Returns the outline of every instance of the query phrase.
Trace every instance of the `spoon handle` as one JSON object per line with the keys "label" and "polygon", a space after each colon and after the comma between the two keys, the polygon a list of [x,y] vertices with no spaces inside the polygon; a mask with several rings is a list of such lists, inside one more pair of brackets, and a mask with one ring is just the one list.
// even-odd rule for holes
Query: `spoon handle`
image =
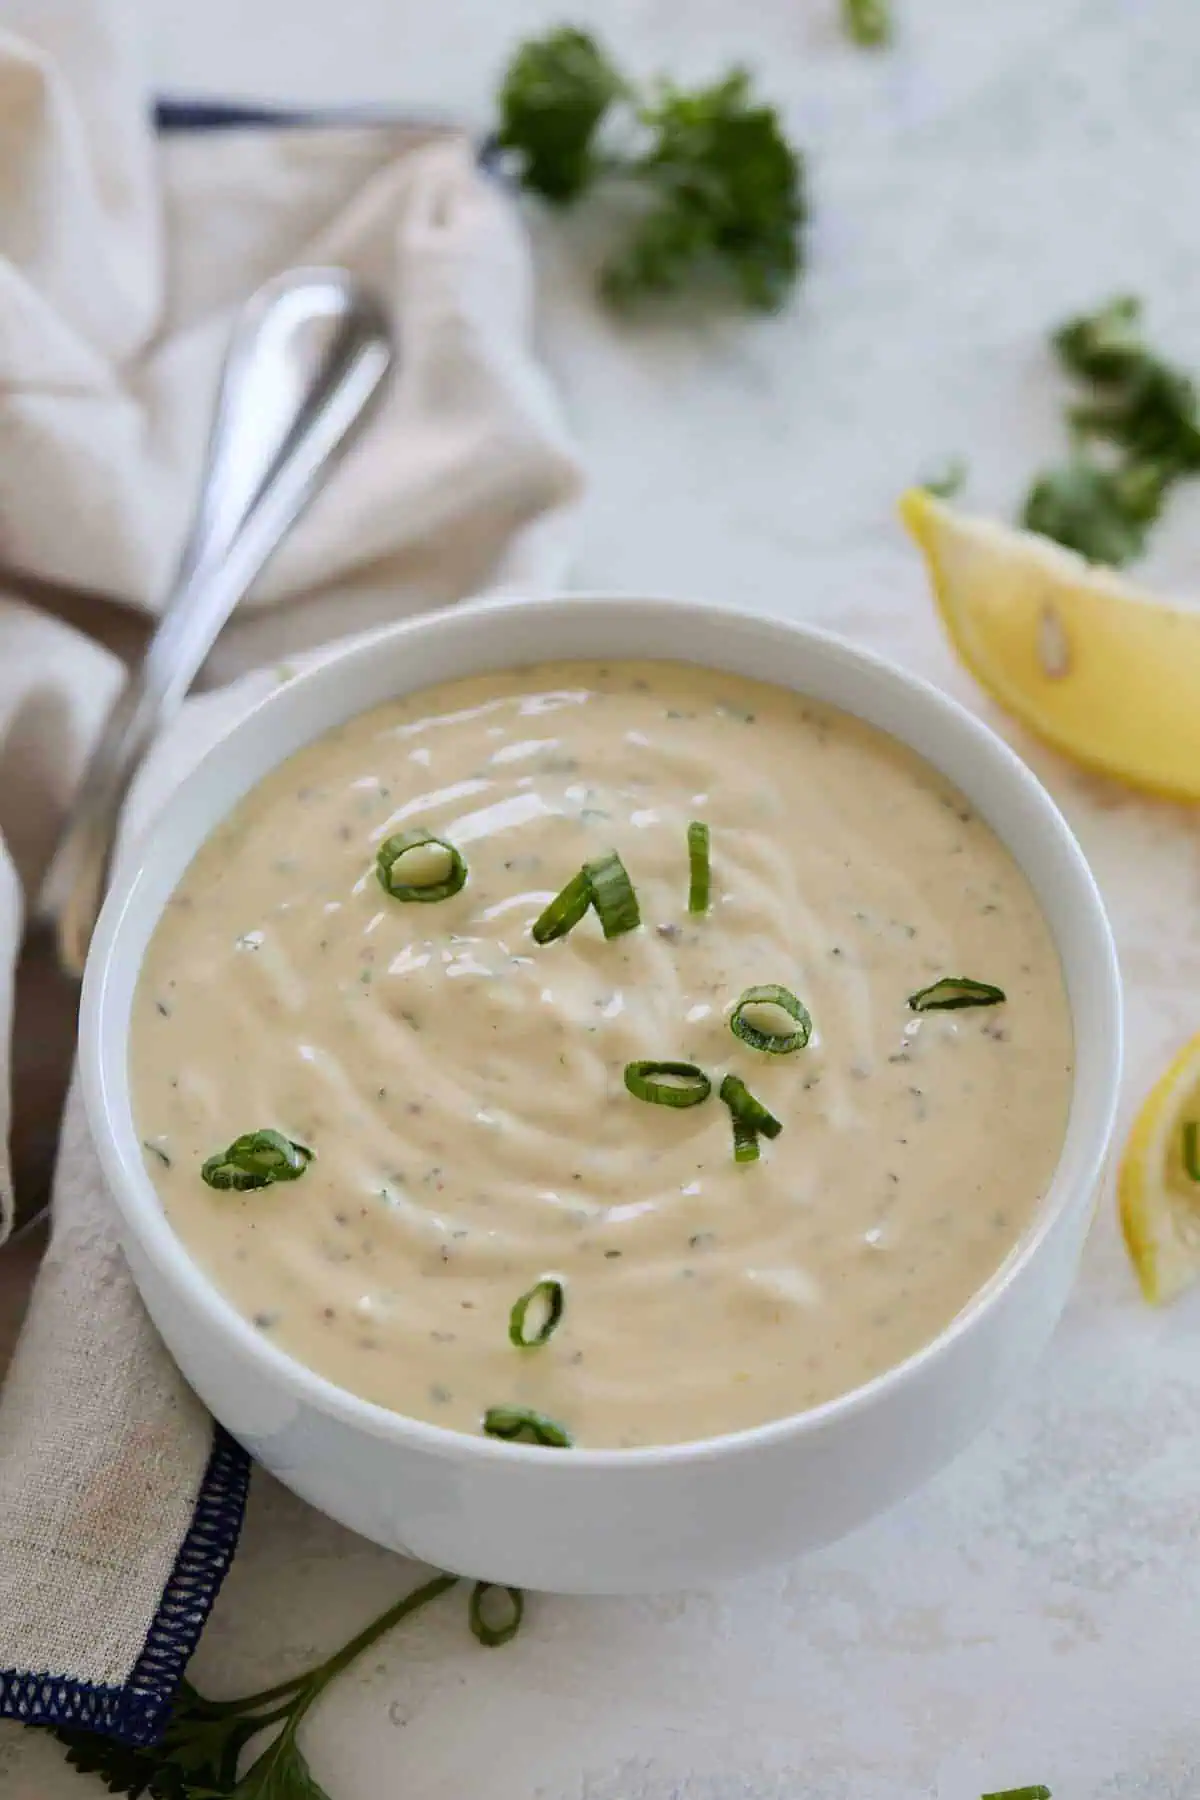
{"label": "spoon handle", "polygon": [[266,284],[248,302],[237,323],[225,361],[195,521],[170,595],[142,660],[118,698],[96,746],[35,905],[36,917],[55,926],[60,960],[67,970],[80,976],[104,893],[120,809],[149,744],[179,708],[224,624],[359,428],[392,360],[384,315],[343,270],[295,270]]}

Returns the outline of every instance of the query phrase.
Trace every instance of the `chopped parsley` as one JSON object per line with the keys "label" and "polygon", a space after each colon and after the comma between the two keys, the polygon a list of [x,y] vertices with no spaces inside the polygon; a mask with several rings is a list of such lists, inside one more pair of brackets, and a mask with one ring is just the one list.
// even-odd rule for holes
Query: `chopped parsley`
{"label": "chopped parsley", "polygon": [[633,200],[633,224],[601,269],[601,289],[612,302],[625,303],[702,286],[724,292],[752,309],[771,310],[782,304],[802,269],[802,233],[807,218],[802,157],[785,136],[777,113],[754,96],[748,71],[737,66],[708,86],[686,90],[664,80],[640,90],[618,69],[592,35],[564,26],[522,44],[508,66],[499,93],[500,121],[495,141],[511,158],[522,185],[554,204],[569,205],[602,183],[619,198]]}

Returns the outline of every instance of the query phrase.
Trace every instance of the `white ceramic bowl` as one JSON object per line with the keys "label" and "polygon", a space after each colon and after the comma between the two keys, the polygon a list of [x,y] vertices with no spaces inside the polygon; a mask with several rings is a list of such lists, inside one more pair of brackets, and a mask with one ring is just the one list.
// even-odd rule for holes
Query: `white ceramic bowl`
{"label": "white ceramic bowl", "polygon": [[[1117,964],[1102,904],[1078,846],[1051,800],[1015,755],[973,717],[927,685],[826,634],[712,605],[596,596],[478,603],[404,624],[285,685],[251,712],[197,767],[147,833],[107,900],[88,966],[82,1009],[82,1071],[90,1125],[121,1216],[126,1253],[149,1312],[186,1377],[218,1419],[269,1469],[305,1499],[367,1537],[453,1571],[515,1585],[571,1592],[629,1592],[703,1583],[823,1544],[897,1501],[960,1451],[1045,1346],[1070,1288],[1109,1142],[1119,1075],[1121,1023]],[[395,694],[499,666],[574,657],[682,659],[787,686],[842,707],[903,740],[954,781],[1007,845],[1037,893],[1060,953],[1074,1022],[1076,1071],[1066,1139],[1051,1190],[1015,1253],[950,1326],[921,1352],[852,1393],[806,1413],[710,1441],[635,1450],[552,1450],[460,1434],[369,1405],[302,1366],[243,1321],[196,1265],[167,1222],[143,1163],[126,1080],[130,1007],[143,955],[164,903],[203,840],[243,794],[278,762],[331,727]]]}

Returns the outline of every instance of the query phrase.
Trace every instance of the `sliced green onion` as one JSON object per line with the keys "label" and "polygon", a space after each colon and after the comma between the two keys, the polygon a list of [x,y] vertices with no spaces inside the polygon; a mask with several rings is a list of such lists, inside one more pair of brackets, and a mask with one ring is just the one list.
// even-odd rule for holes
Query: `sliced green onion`
{"label": "sliced green onion", "polygon": [[1015,1789],[1004,1790],[981,1796],[981,1800],[1052,1800],[1051,1790],[1042,1783]]}
{"label": "sliced green onion", "polygon": [[600,858],[584,863],[583,872],[590,882],[592,903],[599,917],[604,936],[607,940],[626,933],[641,925],[640,911],[635,891],[620,856],[613,850]]}
{"label": "sliced green onion", "polygon": [[642,921],[635,891],[620,856],[613,850],[603,856],[585,863],[582,868],[540,914],[531,930],[537,944],[545,944],[566,935],[581,921],[590,906],[595,907],[606,940],[637,928]]}
{"label": "sliced green onion", "polygon": [[736,1075],[727,1074],[722,1081],[719,1093],[720,1099],[729,1107],[735,1122],[740,1121],[747,1126],[771,1139],[778,1137],[783,1129],[781,1122],[753,1095]]}
{"label": "sliced green onion", "polygon": [[736,1075],[728,1074],[722,1080],[719,1097],[730,1109],[733,1134],[734,1159],[736,1164],[748,1164],[758,1160],[760,1155],[759,1132],[774,1140],[782,1130],[782,1123],[746,1087]]}
{"label": "sliced green onion", "polygon": [[701,915],[709,910],[711,873],[710,860],[710,830],[706,823],[692,820],[687,827],[687,840],[689,859],[689,885],[688,912]]}
{"label": "sliced green onion", "polygon": [[[753,1049],[773,1054],[787,1054],[806,1046],[811,1035],[812,1021],[807,1009],[795,994],[779,984],[766,984],[748,988],[742,993],[731,1014],[730,1025],[733,1034]],[[794,1031],[756,1021],[748,1015],[756,1009],[765,1007],[780,1008],[795,1025]]]}
{"label": "sliced green onion", "polygon": [[909,997],[908,1004],[911,1011],[948,1010],[990,1006],[1006,1002],[1006,993],[998,987],[966,977],[945,977]]}
{"label": "sliced green onion", "polygon": [[592,903],[591,883],[586,870],[581,869],[546,907],[533,924],[532,935],[536,943],[543,945],[566,935],[581,921]]}
{"label": "sliced green onion", "polygon": [[391,897],[404,902],[436,902],[444,900],[459,892],[467,880],[467,865],[460,852],[449,842],[421,829],[403,831],[388,838],[379,847],[376,860],[377,875],[381,885]]}
{"label": "sliced green onion", "polygon": [[758,1160],[760,1155],[758,1134],[754,1126],[734,1115],[733,1122],[734,1161],[738,1164],[747,1164]]}
{"label": "sliced green onion", "polygon": [[[543,1278],[517,1300],[511,1310],[509,1329],[510,1343],[519,1348],[540,1347],[547,1342],[561,1321],[565,1307],[565,1290],[562,1282],[554,1278]],[[525,1330],[527,1311],[536,1303],[543,1308],[542,1324],[528,1337]]]}
{"label": "sliced green onion", "polygon": [[[521,1589],[504,1587],[478,1580],[474,1585],[469,1604],[468,1618],[471,1630],[481,1644],[487,1647],[500,1647],[513,1639],[520,1628],[523,1616],[524,1596]],[[507,1596],[507,1609],[498,1622],[489,1621],[486,1610],[491,1596]]]}
{"label": "sliced green onion", "polygon": [[626,1064],[624,1071],[624,1082],[628,1091],[638,1100],[679,1109],[692,1107],[705,1101],[711,1093],[711,1079],[696,1065],[689,1062],[665,1060],[640,1060]]}
{"label": "sliced green onion", "polygon": [[528,1441],[548,1447],[572,1447],[573,1440],[566,1428],[548,1417],[532,1409],[518,1407],[494,1406],[486,1409],[481,1426],[485,1434],[509,1441]]}
{"label": "sliced green onion", "polygon": [[1200,1182],[1200,1126],[1195,1122],[1189,1121],[1184,1124],[1182,1134],[1182,1159],[1185,1172],[1192,1181]]}
{"label": "sliced green onion", "polygon": [[313,1151],[272,1128],[240,1135],[226,1150],[207,1159],[202,1166],[201,1175],[206,1184],[216,1189],[243,1191],[263,1188],[276,1182],[296,1180],[313,1159]]}

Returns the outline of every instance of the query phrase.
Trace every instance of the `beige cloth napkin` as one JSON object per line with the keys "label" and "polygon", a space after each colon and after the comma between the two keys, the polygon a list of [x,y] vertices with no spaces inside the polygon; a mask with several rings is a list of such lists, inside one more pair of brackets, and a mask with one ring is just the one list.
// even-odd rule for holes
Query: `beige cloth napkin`
{"label": "beige cloth napkin", "polygon": [[[390,303],[399,350],[398,376],[375,421],[269,569],[210,663],[209,680],[497,583],[541,588],[557,581],[579,475],[551,391],[530,349],[530,277],[525,243],[507,200],[478,169],[463,137],[394,127],[243,132],[155,142],[137,72],[133,15],[115,0],[0,0],[0,563],[106,592],[149,612],[163,595],[190,516],[217,370],[235,304],[268,275],[297,262],[337,262],[358,272]],[[204,1414],[152,1332],[126,1271],[76,1094],[70,1098],[61,1144],[52,1239],[0,1405],[0,1714],[94,1725],[138,1741],[156,1735],[235,1543],[245,1485],[245,1459]],[[114,658],[76,632],[0,594],[0,1126],[6,1125],[11,971],[19,936],[21,883],[33,882],[121,675]],[[181,771],[280,671],[268,669],[191,703],[135,794],[128,831],[156,807]]]}

